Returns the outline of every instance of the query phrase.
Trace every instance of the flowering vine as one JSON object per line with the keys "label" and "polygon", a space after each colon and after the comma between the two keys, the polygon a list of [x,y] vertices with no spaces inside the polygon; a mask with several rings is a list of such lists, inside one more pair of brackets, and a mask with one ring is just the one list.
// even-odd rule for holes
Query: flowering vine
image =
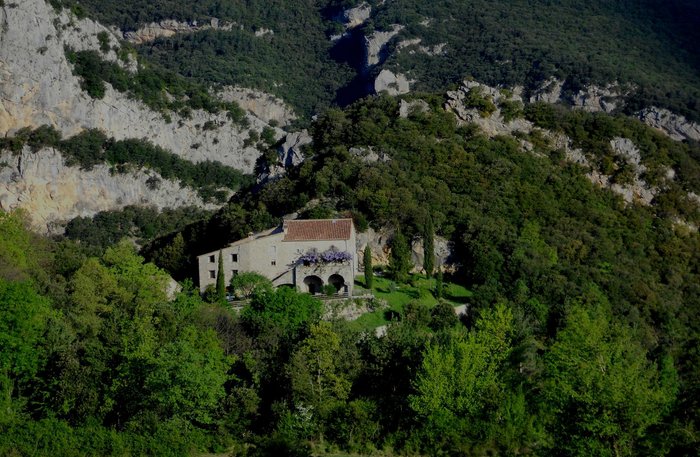
{"label": "flowering vine", "polygon": [[346,251],[339,251],[333,247],[329,249],[319,253],[316,249],[310,250],[303,254],[297,259],[296,263],[307,266],[312,265],[336,263],[343,263],[352,259],[352,255]]}

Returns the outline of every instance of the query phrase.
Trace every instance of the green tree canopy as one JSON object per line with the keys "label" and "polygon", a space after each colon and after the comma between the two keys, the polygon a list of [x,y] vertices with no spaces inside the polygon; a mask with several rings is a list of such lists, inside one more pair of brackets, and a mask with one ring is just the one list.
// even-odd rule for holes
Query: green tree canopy
{"label": "green tree canopy", "polygon": [[276,327],[281,330],[282,335],[291,340],[296,340],[316,322],[321,318],[322,303],[308,294],[301,294],[287,286],[271,291],[262,291],[254,295],[249,306],[244,309],[241,316],[246,325],[255,333],[261,332]]}
{"label": "green tree canopy", "polygon": [[461,442],[469,442],[484,434],[488,428],[488,413],[496,410],[504,397],[505,385],[501,375],[502,365],[509,355],[511,348],[510,338],[513,331],[513,318],[510,310],[502,304],[491,310],[486,311],[479,320],[475,330],[467,332],[462,329],[453,332],[447,342],[431,342],[424,352],[423,362],[414,382],[416,394],[409,397],[411,407],[422,420],[427,441],[426,448],[459,447]]}
{"label": "green tree canopy", "polygon": [[236,298],[243,299],[250,298],[257,293],[267,293],[272,291],[273,287],[271,281],[264,276],[256,272],[242,272],[232,277],[230,284],[236,297]]}
{"label": "green tree canopy", "polygon": [[613,319],[606,299],[597,293],[592,302],[575,304],[570,308],[565,320],[565,324],[545,358],[545,383],[543,394],[550,408],[551,422],[558,448],[565,450],[568,455],[589,455],[630,456],[636,454],[635,445],[649,427],[660,422],[673,404],[678,386],[672,361],[667,357],[655,362],[650,359],[650,354],[640,343],[634,329]]}
{"label": "green tree canopy", "polygon": [[38,295],[33,286],[27,282],[8,282],[0,277],[0,425],[11,418],[15,413],[11,402],[22,395],[21,388],[23,383],[32,379],[36,373],[44,356],[39,347],[47,325],[47,320],[51,313],[48,300]]}

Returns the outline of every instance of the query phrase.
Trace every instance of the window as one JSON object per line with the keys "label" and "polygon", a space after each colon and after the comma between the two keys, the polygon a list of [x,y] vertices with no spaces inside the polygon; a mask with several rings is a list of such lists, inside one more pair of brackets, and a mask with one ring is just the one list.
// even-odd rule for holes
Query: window
{"label": "window", "polygon": [[232,270],[232,276],[234,276],[234,277],[238,275],[239,271],[237,270]]}
{"label": "window", "polygon": [[213,279],[216,277],[216,272],[214,270],[210,270],[209,272],[209,276],[212,280]]}
{"label": "window", "polygon": [[209,257],[209,261],[210,263],[214,263],[216,259],[215,260],[215,255],[210,255]]}
{"label": "window", "polygon": [[238,262],[238,254],[231,254],[231,261],[234,262]]}
{"label": "window", "polygon": [[272,260],[271,262],[271,266],[276,266],[276,260]]}

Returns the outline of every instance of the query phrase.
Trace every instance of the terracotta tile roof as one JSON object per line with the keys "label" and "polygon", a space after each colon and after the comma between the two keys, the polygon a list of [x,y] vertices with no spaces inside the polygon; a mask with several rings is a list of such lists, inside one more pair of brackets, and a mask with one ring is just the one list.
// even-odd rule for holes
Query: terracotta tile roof
{"label": "terracotta tile roof", "polygon": [[331,240],[346,240],[350,239],[352,230],[352,219],[325,219],[321,220],[293,220],[285,221],[283,226],[285,233],[283,241],[308,241]]}

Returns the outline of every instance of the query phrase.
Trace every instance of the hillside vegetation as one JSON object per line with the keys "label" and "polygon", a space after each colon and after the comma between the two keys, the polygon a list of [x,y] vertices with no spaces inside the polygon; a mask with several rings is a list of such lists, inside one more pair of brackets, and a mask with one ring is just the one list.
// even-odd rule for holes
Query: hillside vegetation
{"label": "hillside vegetation", "polygon": [[[459,301],[469,308],[461,322],[429,279],[413,278],[414,287],[377,280],[376,290],[394,304],[386,337],[361,332],[381,316],[370,316],[352,326],[342,321],[323,322],[320,302],[290,290],[261,287],[240,315],[216,303],[205,303],[187,282],[172,303],[160,292],[165,273],[136,255],[128,243],[106,248],[99,238],[90,238],[90,223],[73,224],[70,233],[82,242],[40,240],[25,231],[20,214],[2,215],[0,249],[0,337],[12,343],[0,345],[3,417],[0,421],[0,451],[55,455],[71,450],[74,455],[186,455],[198,451],[267,455],[351,452],[369,453],[376,449],[424,455],[693,455],[698,443],[698,328],[700,320],[700,236],[675,219],[697,217],[698,207],[689,206],[672,184],[652,206],[625,205],[619,196],[591,184],[581,167],[562,160],[561,152],[540,141],[533,152],[524,152],[514,138],[487,139],[471,126],[459,126],[438,97],[426,97],[431,111],[398,117],[399,100],[378,96],[326,114],[314,124],[314,145],[306,162],[281,178],[239,193],[217,214],[150,243],[142,253],[180,278],[192,276],[192,256],[277,223],[281,215],[298,208],[308,216],[351,215],[360,230],[368,225],[400,228],[408,240],[421,237],[430,218],[437,232],[453,241],[457,270],[448,280],[460,284]],[[649,141],[642,146],[645,159],[656,160],[653,145],[666,146],[662,161],[688,177],[682,157],[696,150],[663,141],[642,126],[607,116],[590,119],[556,111],[545,116],[539,111],[527,114],[579,131],[577,141],[595,146],[624,128]],[[367,161],[370,148],[386,160]],[[426,299],[406,300],[412,291]]]}
{"label": "hillside vegetation", "polygon": [[[55,148],[69,165],[86,169],[107,163],[115,173],[145,168],[198,190],[205,199],[218,199],[223,205],[216,211],[130,207],[69,221],[64,235],[42,236],[31,232],[26,212],[0,210],[0,456],[342,456],[346,455],[602,457],[661,456],[695,457],[700,441],[700,142],[676,142],[625,114],[588,113],[545,103],[520,103],[501,89],[498,101],[476,89],[463,93],[465,108],[495,126],[499,115],[533,126],[509,135],[487,135],[475,124],[458,121],[444,89],[470,75],[491,84],[526,85],[525,94],[551,76],[566,79],[565,91],[613,81],[638,86],[625,110],[653,103],[699,119],[698,4],[693,1],[514,0],[372,1],[372,17],[353,32],[368,35],[397,23],[406,26],[389,45],[386,61],[368,70],[335,53],[328,36],[344,29],[334,18],[357,0],[280,1],[186,0],[50,0],[51,4],[129,31],[162,19],[236,22],[232,30],[206,30],[140,45],[141,71],[134,74],[92,52],[65,50],[87,93],[98,100],[109,84],[161,112],[225,111],[242,123],[244,112],[209,95],[218,83],[252,85],[280,95],[305,114],[313,142],[303,147],[304,161],[270,177],[281,165],[272,128],[248,136],[262,153],[256,164],[260,182],[218,162],[192,163],[144,140],[117,140],[93,129],[65,139],[52,127],[25,128],[0,140],[0,149],[17,154]],[[387,241],[387,265],[373,265],[372,247],[366,247],[356,289],[374,296],[340,303],[333,286],[322,292],[336,298],[327,302],[288,287],[276,288],[257,272],[242,272],[224,285],[222,256],[216,287],[199,294],[196,257],[273,226],[295,211],[302,218],[351,217],[359,233],[373,227]],[[395,97],[382,94],[334,108],[339,89],[371,79],[383,66],[407,73],[424,92]],[[438,242],[450,250],[446,265],[425,255],[424,272],[411,273],[411,243],[437,251]],[[428,56],[417,48],[397,50],[399,40],[417,37],[428,47],[445,43],[446,55]],[[613,189],[642,181],[652,197],[627,201]],[[366,312],[353,322],[334,317],[346,307]],[[630,154],[614,147],[616,139],[635,146]],[[574,163],[568,141],[585,159]],[[22,180],[21,164],[9,179]],[[242,301],[226,302],[229,291]]]}
{"label": "hillside vegetation", "polygon": [[[491,85],[521,85],[533,89],[552,76],[568,81],[564,89],[570,94],[591,83],[602,85],[615,82],[636,88],[626,108],[629,112],[651,105],[660,105],[695,120],[700,119],[700,58],[695,45],[700,39],[700,6],[691,0],[674,0],[662,3],[652,0],[594,1],[456,0],[433,2],[412,0],[399,2],[369,1],[374,6],[372,16],[362,30],[367,36],[375,30],[389,30],[392,23],[407,26],[389,45],[388,60],[379,65],[406,73],[419,90],[441,91],[469,76]],[[82,12],[105,23],[130,31],[148,22],[171,18],[202,23],[214,17],[237,24],[232,31],[209,31],[157,40],[139,47],[141,54],[173,70],[202,82],[236,84],[264,89],[283,98],[307,115],[319,112],[333,102],[337,93],[355,77],[366,78],[361,67],[350,68],[347,63],[358,60],[355,56],[338,55],[328,37],[344,29],[334,19],[343,7],[355,6],[360,1],[278,2],[237,2],[209,0],[193,4],[182,0],[169,0],[155,4],[139,0],[126,7],[113,0],[54,0],[67,5],[78,5]],[[420,38],[424,47],[445,44],[444,55],[431,56],[422,52],[396,51],[396,44],[403,39]],[[275,33],[258,37],[253,33],[264,28]],[[350,51],[363,56],[363,48]],[[369,78],[378,72],[378,68],[370,72]]]}

